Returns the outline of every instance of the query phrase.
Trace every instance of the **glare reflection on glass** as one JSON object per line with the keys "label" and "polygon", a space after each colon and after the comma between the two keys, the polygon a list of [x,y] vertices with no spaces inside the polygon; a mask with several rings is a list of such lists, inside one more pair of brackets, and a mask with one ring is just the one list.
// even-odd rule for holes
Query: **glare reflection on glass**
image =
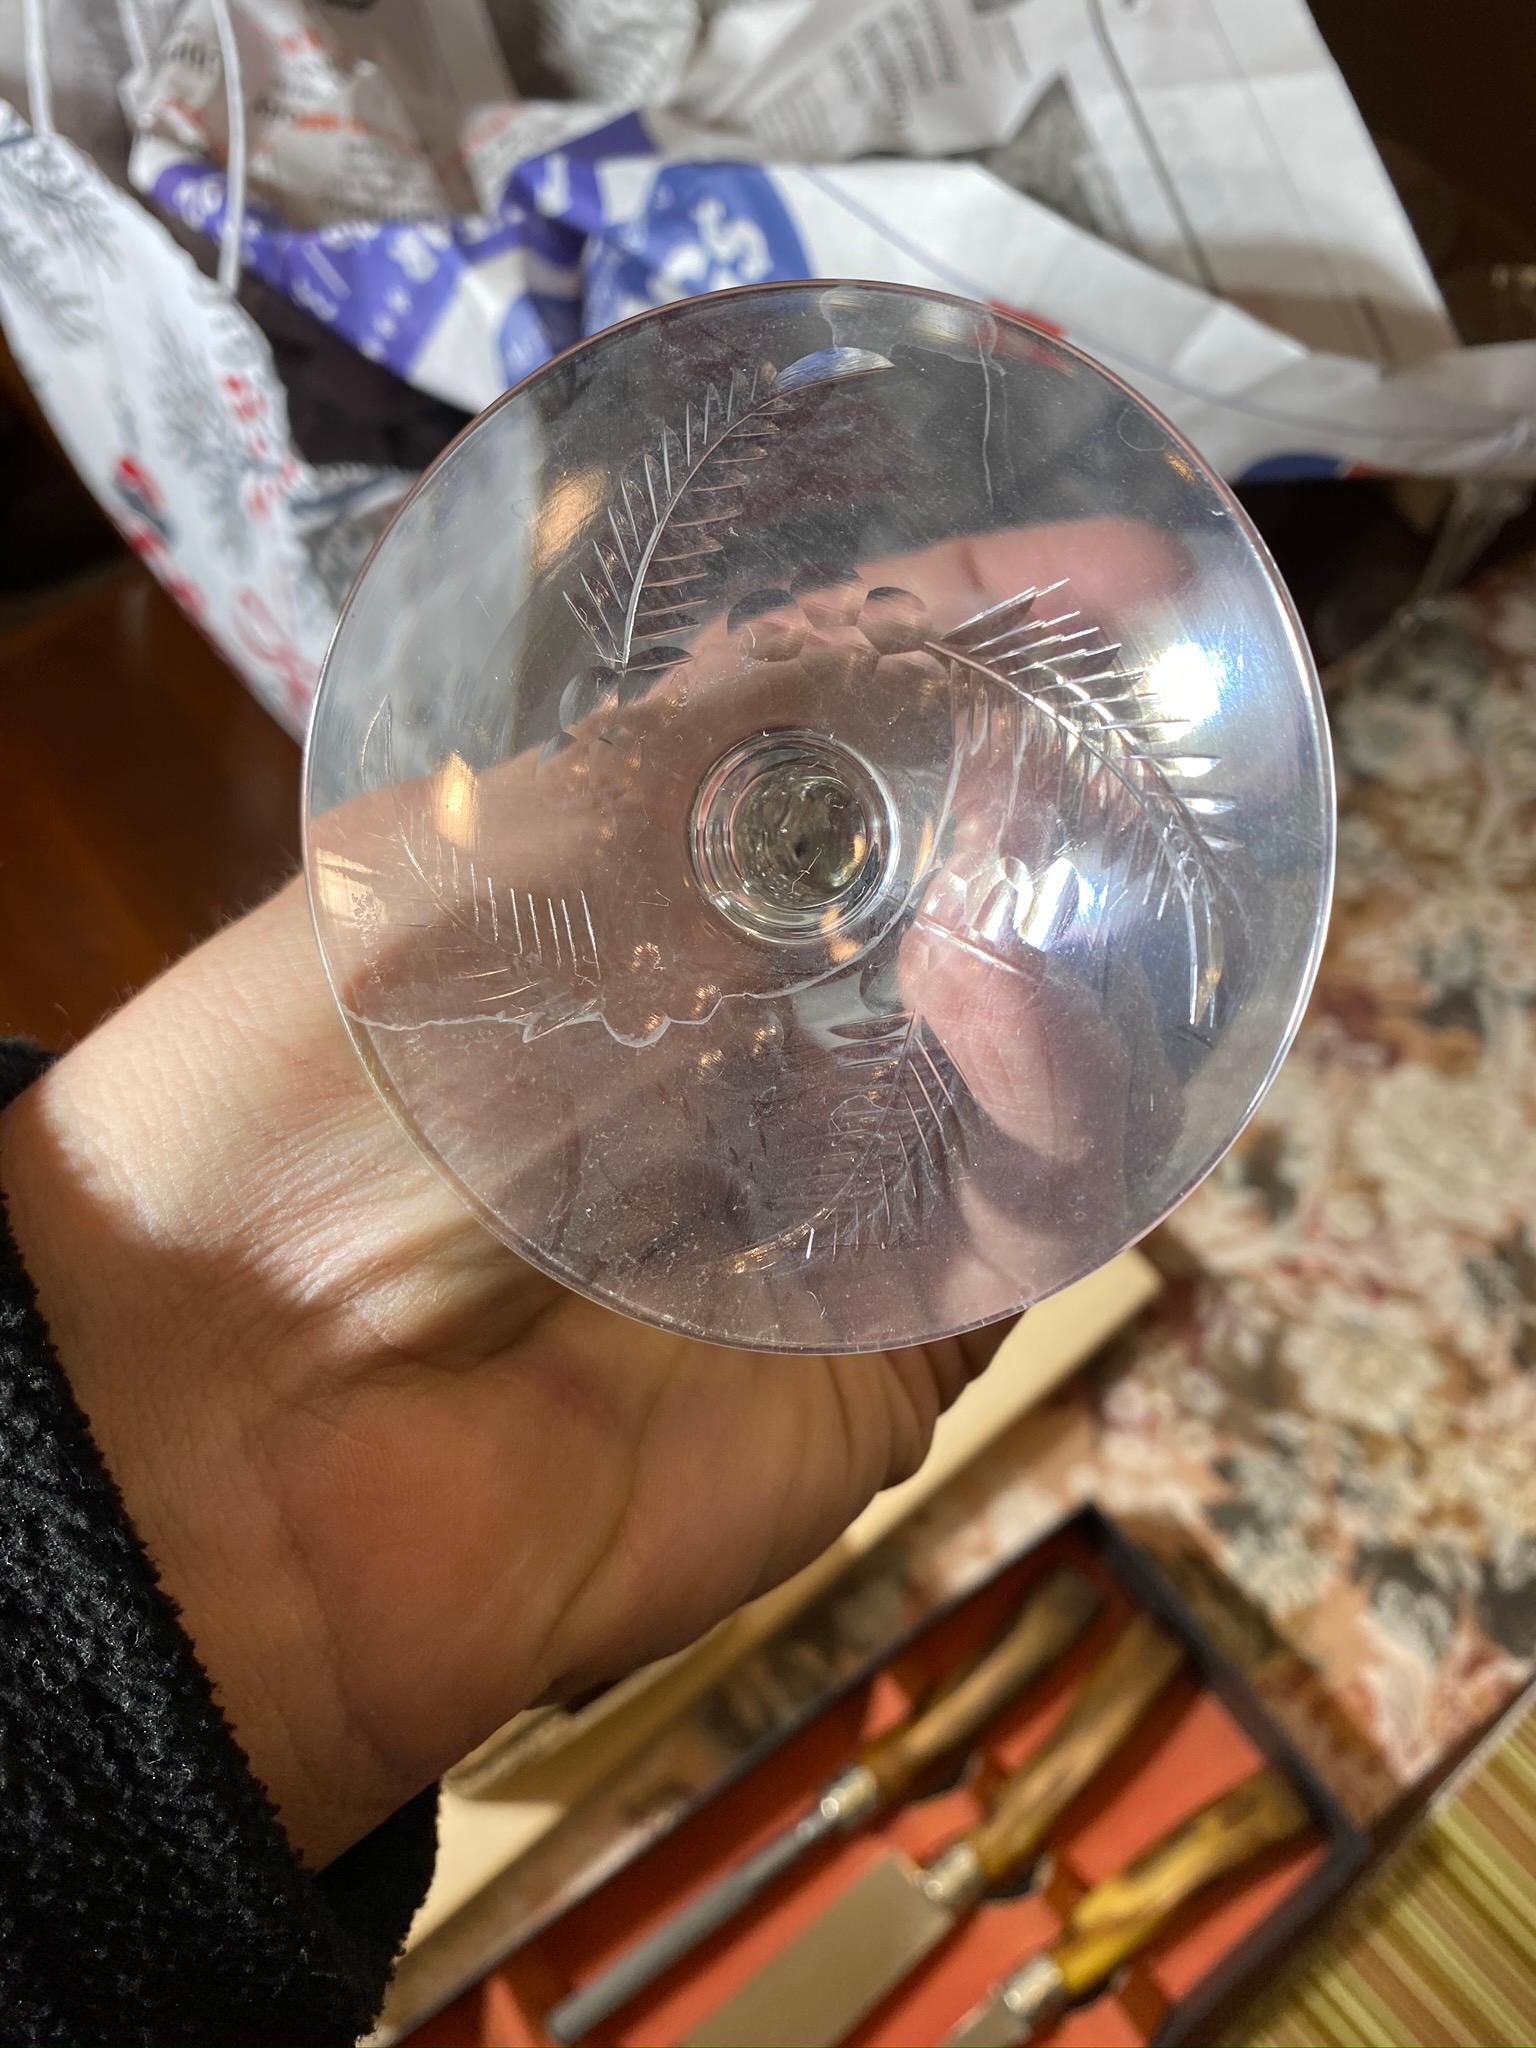
{"label": "glare reflection on glass", "polygon": [[1183,640],[1174,642],[1150,662],[1138,693],[1161,720],[1194,727],[1215,717],[1221,708],[1226,669],[1220,656],[1198,642]]}
{"label": "glare reflection on glass", "polygon": [[1041,951],[1049,951],[1057,934],[1077,916],[1081,876],[1077,867],[1067,856],[1059,855],[1051,862],[1037,882],[1029,912],[1019,925],[1019,937],[1028,945]]}
{"label": "glare reflection on glass", "polygon": [[452,753],[437,771],[433,795],[433,821],[439,833],[452,843],[466,850],[472,850],[476,843],[479,807],[479,787],[476,772],[456,753]]}
{"label": "glare reflection on glass", "polygon": [[535,571],[542,571],[564,556],[593,515],[606,486],[602,470],[594,466],[581,469],[549,484],[534,527],[533,546]]}
{"label": "glare reflection on glass", "polygon": [[362,926],[379,915],[374,870],[360,862],[329,851],[316,854],[312,871],[312,884],[319,904],[327,915],[349,925]]}

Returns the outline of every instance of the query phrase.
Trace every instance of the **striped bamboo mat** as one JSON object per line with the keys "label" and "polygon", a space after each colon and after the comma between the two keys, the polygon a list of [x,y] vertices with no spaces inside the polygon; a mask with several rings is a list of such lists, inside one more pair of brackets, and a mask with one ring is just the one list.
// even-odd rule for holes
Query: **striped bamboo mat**
{"label": "striped bamboo mat", "polygon": [[1523,2048],[1536,2040],[1536,1705],[1527,1700],[1448,1785],[1424,1822],[1341,1914],[1300,1972],[1249,2012],[1239,2031],[1226,2037],[1233,2048],[1432,2048]]}

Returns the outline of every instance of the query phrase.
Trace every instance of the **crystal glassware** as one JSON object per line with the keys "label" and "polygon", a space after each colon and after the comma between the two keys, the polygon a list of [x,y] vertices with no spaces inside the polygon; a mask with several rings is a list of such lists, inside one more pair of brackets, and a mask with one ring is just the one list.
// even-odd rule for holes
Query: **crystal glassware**
{"label": "crystal glassware", "polygon": [[473,421],[421,479],[374,550],[343,611],[318,695],[307,761],[307,867],[320,944],[348,1028],[387,1102],[484,1221],[537,1267],[632,1316],[717,1342],[789,1351],[866,1350],[927,1340],[1009,1314],[1080,1276],[1147,1231],[1211,1168],[1255,1108],[1293,1035],[1318,959],[1332,876],[1332,790],[1322,702],[1296,620],[1267,555],[1235,499],[1161,417],[1110,374],[1042,331],[980,305],[903,287],[813,283],[764,286],[672,304],[598,335],[540,370]]}

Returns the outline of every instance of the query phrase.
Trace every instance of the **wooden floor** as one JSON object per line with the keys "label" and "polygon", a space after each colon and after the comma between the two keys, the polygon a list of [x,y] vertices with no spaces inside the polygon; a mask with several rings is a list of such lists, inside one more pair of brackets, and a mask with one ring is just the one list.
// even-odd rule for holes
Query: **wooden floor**
{"label": "wooden floor", "polygon": [[63,1047],[218,924],[257,901],[298,863],[299,751],[140,565],[126,559],[77,587],[48,594],[21,625],[0,631],[0,1029]]}

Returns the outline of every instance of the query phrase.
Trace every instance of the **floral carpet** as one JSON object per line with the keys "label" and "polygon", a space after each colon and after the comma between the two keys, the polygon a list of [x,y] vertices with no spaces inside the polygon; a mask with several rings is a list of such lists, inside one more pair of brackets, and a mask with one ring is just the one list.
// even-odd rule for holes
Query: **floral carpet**
{"label": "floral carpet", "polygon": [[1536,1658],[1536,620],[1536,561],[1422,611],[1327,677],[1341,795],[1336,911],[1317,990],[1295,1050],[1242,1144],[1166,1229],[1161,1244],[1182,1276],[1095,1380],[1091,1491],[1110,1512],[1185,1529],[1293,1655],[1290,1680],[1272,1663],[1267,1691],[1286,1694],[1314,1749],[1332,1747],[1321,1719],[1365,1737],[1354,1788],[1366,1812],[1436,1767],[1513,1694]]}

